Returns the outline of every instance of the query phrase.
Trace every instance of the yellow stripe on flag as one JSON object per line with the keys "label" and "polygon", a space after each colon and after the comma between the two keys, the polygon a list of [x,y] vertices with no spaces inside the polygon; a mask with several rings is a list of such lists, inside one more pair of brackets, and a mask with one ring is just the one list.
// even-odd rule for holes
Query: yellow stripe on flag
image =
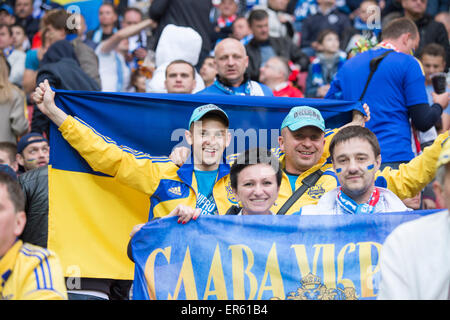
{"label": "yellow stripe on flag", "polygon": [[147,196],[117,182],[113,178],[97,176],[91,174],[54,169],[49,166],[49,217],[48,248],[57,253],[62,263],[65,276],[74,276],[74,270],[79,270],[81,277],[133,280],[134,264],[127,258],[127,245],[130,239],[129,234],[135,224],[143,223],[148,220],[149,200]]}

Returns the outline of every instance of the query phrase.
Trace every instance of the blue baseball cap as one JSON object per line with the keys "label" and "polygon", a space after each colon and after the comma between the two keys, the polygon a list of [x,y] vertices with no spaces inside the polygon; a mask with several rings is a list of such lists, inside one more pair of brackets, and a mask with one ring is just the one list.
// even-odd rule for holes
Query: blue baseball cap
{"label": "blue baseball cap", "polygon": [[229,119],[226,113],[222,109],[217,106],[213,104],[206,104],[208,105],[203,105],[196,108],[193,112],[189,121],[189,125],[188,128],[190,128],[192,123],[196,121],[198,121],[207,114],[212,113],[216,114],[222,118],[225,122],[227,127],[229,126]]}
{"label": "blue baseball cap", "polygon": [[22,153],[23,150],[29,145],[33,143],[42,142],[44,141],[48,143],[48,140],[44,138],[41,134],[35,132],[31,132],[23,136],[20,140],[17,145],[17,153]]}
{"label": "blue baseball cap", "polygon": [[0,11],[5,11],[10,15],[14,15],[14,11],[13,11],[12,7],[5,3],[4,3],[0,5]]}
{"label": "blue baseball cap", "polygon": [[305,106],[296,106],[298,107],[293,107],[283,121],[281,127],[281,129],[288,127],[291,131],[295,131],[303,127],[309,126],[313,126],[318,128],[323,131],[325,131],[325,123],[323,118],[321,114],[318,110],[311,107]]}

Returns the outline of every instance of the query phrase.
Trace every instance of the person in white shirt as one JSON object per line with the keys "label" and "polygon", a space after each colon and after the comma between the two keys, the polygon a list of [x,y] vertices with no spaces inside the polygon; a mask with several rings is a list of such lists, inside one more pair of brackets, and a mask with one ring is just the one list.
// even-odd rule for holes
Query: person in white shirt
{"label": "person in white shirt", "polygon": [[450,299],[450,218],[449,214],[450,202],[450,141],[446,140],[437,163],[438,168],[433,186],[438,202],[444,205],[446,210],[435,213],[401,224],[386,238],[380,258],[380,272],[381,276],[379,292],[377,299],[382,300],[441,300]]}
{"label": "person in white shirt", "polygon": [[130,78],[131,70],[127,65],[124,57],[128,52],[128,38],[139,33],[144,29],[150,26],[154,22],[150,19],[146,19],[139,23],[131,25],[119,30],[106,40],[101,42],[97,47],[95,51],[99,59],[99,71],[102,87],[102,91],[107,92],[125,92],[130,83]]}
{"label": "person in white shirt", "polygon": [[377,139],[374,133],[365,127],[357,126],[348,126],[340,130],[333,138],[330,144],[329,150],[333,164],[333,168],[336,173],[340,186],[324,194],[316,205],[309,205],[302,208],[295,214],[308,215],[331,215],[354,214],[365,214],[408,211],[408,209],[398,197],[392,192],[387,189],[375,186],[375,174],[379,170],[381,163],[380,147]]}

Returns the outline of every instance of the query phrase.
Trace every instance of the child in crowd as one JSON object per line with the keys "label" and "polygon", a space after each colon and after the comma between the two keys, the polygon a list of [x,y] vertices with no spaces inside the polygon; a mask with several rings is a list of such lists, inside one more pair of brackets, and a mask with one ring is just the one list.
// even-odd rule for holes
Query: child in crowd
{"label": "child in crowd", "polygon": [[[436,43],[430,43],[424,47],[420,53],[419,58],[422,64],[425,75],[425,84],[429,102],[432,104],[432,93],[434,90],[432,85],[431,74],[437,73],[444,72],[446,64],[446,53],[444,48],[440,45]],[[437,128],[440,131],[447,131],[450,127],[450,112],[445,109],[442,114],[441,118],[443,123],[438,123]],[[425,138],[421,133],[419,139],[423,143]],[[436,136],[434,133],[433,141]],[[447,89],[448,92],[448,86]]]}
{"label": "child in crowd", "polygon": [[344,63],[346,59],[346,54],[339,49],[340,43],[338,34],[334,31],[330,30],[324,30],[319,35],[317,40],[319,44],[319,49],[317,55],[310,65],[307,78],[305,96],[311,98],[323,98],[327,92],[330,86],[330,83],[339,69]]}
{"label": "child in crowd", "polygon": [[30,48],[30,44],[29,40],[26,35],[24,27],[20,25],[14,25],[10,28],[12,28],[13,46],[15,50],[19,50],[25,52]]}
{"label": "child in crowd", "polygon": [[130,86],[129,91],[132,92],[138,92],[142,93],[146,92],[146,84],[147,78],[146,76],[141,69],[137,69],[132,72],[130,79]]}
{"label": "child in crowd", "polygon": [[363,0],[360,4],[358,10],[356,10],[356,15],[353,21],[353,31],[346,34],[346,39],[342,39],[346,42],[346,47],[345,51],[348,52],[352,49],[356,47],[356,43],[361,39],[365,39],[369,41],[373,44],[375,44],[378,42],[378,38],[381,32],[381,10],[376,0]]}
{"label": "child in crowd", "polygon": [[205,88],[213,84],[216,78],[217,72],[217,70],[213,56],[210,56],[205,58],[199,72],[205,84]]}

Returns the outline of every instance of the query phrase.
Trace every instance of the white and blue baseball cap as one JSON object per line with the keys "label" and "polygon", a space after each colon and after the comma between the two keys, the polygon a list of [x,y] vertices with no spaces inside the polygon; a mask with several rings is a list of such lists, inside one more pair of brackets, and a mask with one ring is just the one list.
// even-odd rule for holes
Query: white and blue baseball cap
{"label": "white and blue baseball cap", "polygon": [[192,123],[196,121],[198,121],[202,118],[207,114],[212,113],[216,114],[222,118],[225,122],[227,127],[229,126],[229,119],[227,115],[224,110],[213,104],[206,104],[208,105],[203,105],[196,108],[193,112],[189,121],[188,129],[189,128],[190,128]]}
{"label": "white and blue baseball cap", "polygon": [[318,110],[308,106],[296,106],[298,107],[293,107],[283,121],[281,127],[281,129],[288,127],[291,131],[295,131],[303,127],[309,126],[313,126],[318,128],[323,131],[325,131],[325,123],[323,118],[321,114]]}

